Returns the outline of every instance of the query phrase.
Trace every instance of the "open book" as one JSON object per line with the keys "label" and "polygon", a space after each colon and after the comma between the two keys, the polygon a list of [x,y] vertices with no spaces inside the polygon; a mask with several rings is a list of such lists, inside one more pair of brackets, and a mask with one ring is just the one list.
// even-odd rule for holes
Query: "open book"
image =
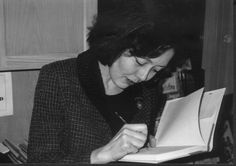
{"label": "open book", "polygon": [[184,97],[167,101],[164,108],[158,128],[155,136],[156,142],[156,148],[145,148],[141,149],[138,153],[133,154],[129,154],[123,157],[120,161],[131,162],[156,163],[159,163],[171,160],[188,156],[199,153],[211,151],[213,147],[213,138],[218,115],[223,97],[225,92],[225,88],[215,90],[207,92],[203,92],[205,88],[202,88]]}

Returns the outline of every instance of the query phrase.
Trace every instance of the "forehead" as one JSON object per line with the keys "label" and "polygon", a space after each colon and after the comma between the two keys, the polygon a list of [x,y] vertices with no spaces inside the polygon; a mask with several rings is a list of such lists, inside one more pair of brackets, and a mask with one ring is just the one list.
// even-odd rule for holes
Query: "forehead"
{"label": "forehead", "polygon": [[146,59],[151,63],[154,65],[159,65],[166,66],[170,60],[173,56],[174,54],[173,50],[169,50],[167,51],[160,56],[155,58],[144,58]]}

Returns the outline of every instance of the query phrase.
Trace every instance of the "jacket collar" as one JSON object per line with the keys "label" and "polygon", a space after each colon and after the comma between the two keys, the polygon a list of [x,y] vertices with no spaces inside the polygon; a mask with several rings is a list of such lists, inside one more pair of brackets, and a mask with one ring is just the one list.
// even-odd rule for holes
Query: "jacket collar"
{"label": "jacket collar", "polygon": [[81,83],[83,88],[84,88],[85,92],[89,98],[98,110],[103,110],[105,107],[104,99],[105,95],[105,91],[104,86],[102,80],[101,74],[98,63],[96,56],[95,58],[95,53],[92,52],[94,51],[88,50],[79,55],[77,59],[78,69],[78,73],[79,79]]}

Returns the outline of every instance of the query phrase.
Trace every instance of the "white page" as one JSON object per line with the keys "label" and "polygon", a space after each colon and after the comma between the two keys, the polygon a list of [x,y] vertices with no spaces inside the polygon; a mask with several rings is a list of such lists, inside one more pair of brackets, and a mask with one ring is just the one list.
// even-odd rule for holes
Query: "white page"
{"label": "white page", "polygon": [[[147,148],[141,149],[138,153],[134,154],[130,154],[123,157],[120,161],[140,162],[147,163],[158,163],[170,160],[187,156],[197,153],[203,152],[207,151],[207,147],[203,140],[201,136],[200,130],[199,117],[200,112],[199,110],[203,88],[197,91],[196,91],[188,96],[181,98],[175,99],[167,102],[162,115],[158,130],[156,134],[158,141],[157,145],[162,145],[155,148]],[[210,119],[207,115],[203,120]],[[185,136],[186,139],[183,139],[183,133],[186,133]],[[182,110],[182,113],[177,112],[178,109]],[[183,116],[184,118],[183,120],[178,116]],[[167,108],[170,112],[165,113]],[[170,127],[170,122],[174,126]],[[174,108],[173,105],[178,105]],[[207,124],[211,121],[206,121]],[[178,129],[183,127],[183,130]],[[184,108],[183,105],[187,105]],[[167,122],[163,121],[167,120]]]}
{"label": "white page", "polygon": [[205,145],[200,132],[199,125],[199,108],[203,91],[203,88],[202,88],[198,90],[185,97],[178,99],[167,101],[159,124],[155,138],[157,139],[157,143],[156,145],[157,147],[162,146],[187,146],[196,145],[203,146]]}
{"label": "white page", "polygon": [[204,146],[180,146],[178,147],[164,147],[152,148],[148,148],[142,149],[142,150],[135,154],[130,154],[123,157],[120,161],[126,161],[150,163],[158,163],[162,162],[179,158],[189,156],[192,154],[201,152],[206,151],[206,147]]}
{"label": "white page", "polygon": [[207,146],[209,143],[210,138],[211,134],[212,127],[213,123],[212,123],[214,118],[213,118],[214,116],[206,118],[204,118],[200,119],[200,123],[201,133],[204,141]]}
{"label": "white page", "polygon": [[203,139],[204,139],[207,144],[209,144],[210,148],[209,150],[212,150],[213,146],[213,137],[217,119],[224,94],[226,89],[224,88],[220,89],[219,89],[211,91],[205,92],[203,96],[202,103],[200,109],[200,127]]}

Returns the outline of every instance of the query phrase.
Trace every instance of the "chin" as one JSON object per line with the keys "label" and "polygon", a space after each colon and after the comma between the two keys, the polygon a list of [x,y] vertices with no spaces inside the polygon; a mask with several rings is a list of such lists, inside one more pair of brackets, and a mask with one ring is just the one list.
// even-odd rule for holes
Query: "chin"
{"label": "chin", "polygon": [[126,83],[120,82],[116,84],[120,89],[124,89],[130,86]]}
{"label": "chin", "polygon": [[118,86],[119,88],[124,90],[125,89],[129,86],[127,85],[121,85],[123,86]]}

